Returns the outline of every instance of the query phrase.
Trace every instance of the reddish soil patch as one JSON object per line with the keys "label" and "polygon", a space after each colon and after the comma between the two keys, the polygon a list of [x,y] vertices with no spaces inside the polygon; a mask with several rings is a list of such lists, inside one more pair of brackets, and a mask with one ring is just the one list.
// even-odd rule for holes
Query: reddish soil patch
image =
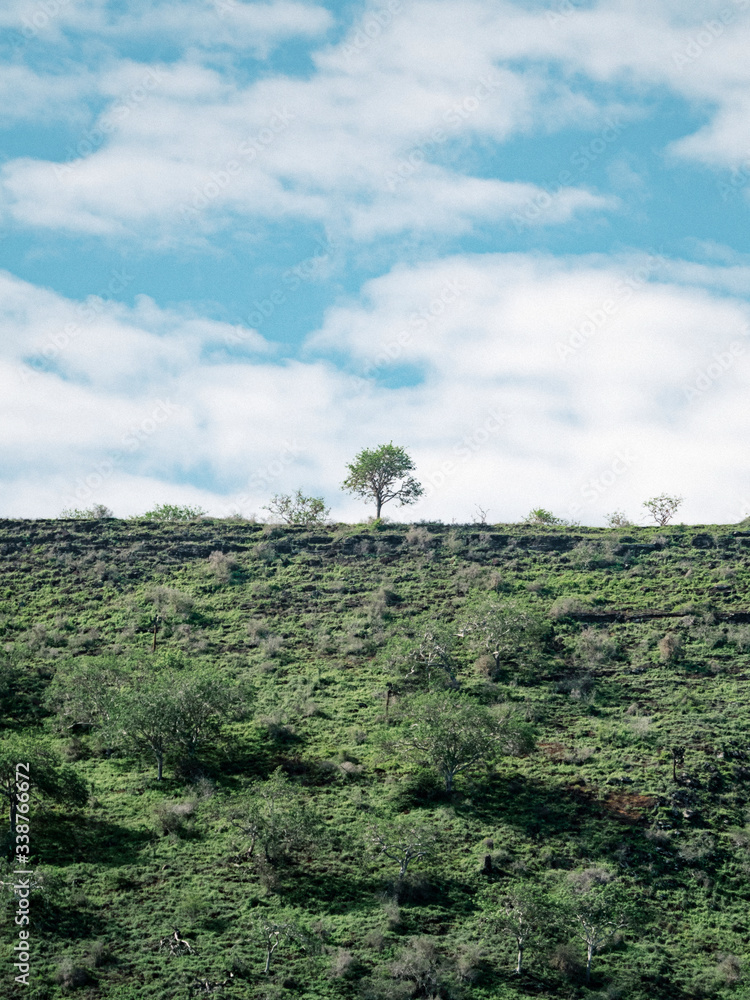
{"label": "reddish soil patch", "polygon": [[633,823],[638,822],[644,818],[644,814],[654,808],[657,803],[656,797],[631,793],[613,793],[608,795],[604,802],[605,809],[613,816],[621,821]]}

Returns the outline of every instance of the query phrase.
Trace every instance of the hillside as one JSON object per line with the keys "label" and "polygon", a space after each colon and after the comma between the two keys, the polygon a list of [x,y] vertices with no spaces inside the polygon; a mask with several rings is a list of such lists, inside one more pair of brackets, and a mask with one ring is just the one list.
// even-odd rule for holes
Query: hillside
{"label": "hillside", "polygon": [[[110,520],[0,521],[3,747],[22,737],[49,742],[65,767],[89,785],[85,803],[36,797],[31,809],[31,986],[13,983],[16,901],[5,873],[3,996],[117,998],[219,997],[392,1000],[415,998],[617,997],[639,1000],[750,996],[750,855],[750,596],[750,532],[742,525],[607,529],[382,524],[304,529],[208,519],[186,524]],[[191,754],[166,748],[161,782],[153,754],[116,739],[104,723],[106,696],[174,686],[193,676],[232,694]],[[457,773],[449,794],[427,755],[407,751],[408,736],[430,699],[533,731],[534,749],[509,750]],[[495,658],[465,622],[494,604],[515,610],[524,624]],[[580,906],[608,907],[612,926],[595,950],[588,985]],[[516,976],[517,949],[507,899],[526,905],[533,929]],[[423,845],[401,880],[393,856],[400,836]]]}

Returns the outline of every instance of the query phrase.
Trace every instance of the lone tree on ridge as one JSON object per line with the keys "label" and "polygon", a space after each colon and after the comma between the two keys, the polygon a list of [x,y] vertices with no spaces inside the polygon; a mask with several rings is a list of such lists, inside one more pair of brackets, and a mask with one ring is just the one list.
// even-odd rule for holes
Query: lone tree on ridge
{"label": "lone tree on ridge", "polygon": [[391,500],[397,500],[400,506],[414,504],[424,491],[422,485],[408,474],[416,467],[405,449],[390,442],[373,449],[365,449],[358,454],[353,462],[348,464],[349,474],[342,485],[344,489],[356,495],[375,502],[376,506],[376,519],[380,518],[382,505]]}
{"label": "lone tree on ridge", "polygon": [[654,520],[658,526],[664,526],[668,524],[683,502],[684,498],[665,494],[661,494],[644,502],[643,506],[647,508]]}

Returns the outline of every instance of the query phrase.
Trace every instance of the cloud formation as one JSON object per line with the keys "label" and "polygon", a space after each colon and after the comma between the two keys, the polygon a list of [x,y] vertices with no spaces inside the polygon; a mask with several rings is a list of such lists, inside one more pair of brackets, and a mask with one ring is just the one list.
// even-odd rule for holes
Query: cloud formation
{"label": "cloud formation", "polygon": [[[0,68],[0,122],[7,140],[0,170],[0,220],[9,235],[0,289],[6,513],[55,514],[64,506],[104,501],[130,514],[162,499],[203,503],[217,513],[258,510],[273,492],[299,487],[325,494],[338,517],[361,517],[362,508],[338,492],[345,464],[361,447],[393,438],[411,448],[429,492],[413,516],[467,519],[478,502],[500,520],[522,516],[533,503],[591,523],[616,506],[636,515],[642,498],[664,489],[687,494],[685,517],[737,520],[745,503],[740,444],[748,428],[742,388],[747,374],[749,266],[733,245],[712,229],[705,184],[742,206],[750,177],[748,134],[750,0],[606,0],[525,5],[504,0],[390,0],[338,10],[319,3],[151,0],[134,8],[102,0],[9,0],[0,13],[10,41]],[[183,271],[189,254],[196,269],[248,249],[247,302],[265,301],[261,277],[273,273],[289,244],[307,261],[312,232],[337,249],[316,266],[316,298],[298,294],[273,320],[298,326],[275,341],[258,307],[245,308],[246,325],[209,318],[238,315],[243,297],[225,288],[201,308]],[[75,254],[55,271],[49,246],[134,250],[155,266],[148,295],[125,267],[101,296],[78,299],[87,264]],[[660,235],[696,212],[696,231],[664,248]]]}
{"label": "cloud formation", "polygon": [[[362,515],[338,490],[345,463],[362,447],[393,438],[410,446],[429,494],[417,514],[470,519],[472,501],[493,507],[493,518],[511,520],[536,503],[591,523],[611,508],[625,506],[636,516],[640,500],[664,489],[689,495],[694,516],[739,520],[744,484],[739,444],[750,430],[745,398],[750,310],[743,299],[715,291],[723,282],[722,267],[704,269],[701,281],[676,280],[680,266],[654,255],[564,260],[517,255],[457,256],[417,267],[399,267],[367,284],[358,298],[329,310],[322,327],[310,337],[307,361],[278,358],[255,332],[166,311],[143,299],[133,309],[101,301],[78,305],[4,275],[2,324],[12,333],[3,348],[3,421],[13,432],[4,453],[4,467],[14,471],[11,506],[31,500],[23,463],[47,469],[48,491],[35,496],[32,513],[49,512],[49,505],[108,501],[127,514],[143,508],[146,497],[200,500],[217,513],[258,511],[274,491],[302,486],[323,492],[340,517]],[[395,389],[386,384],[391,368],[407,365],[421,372],[418,379]],[[238,339],[249,348],[241,364],[229,351]],[[327,359],[331,351],[350,360],[336,368]],[[23,347],[36,338],[36,351],[29,355]]]}

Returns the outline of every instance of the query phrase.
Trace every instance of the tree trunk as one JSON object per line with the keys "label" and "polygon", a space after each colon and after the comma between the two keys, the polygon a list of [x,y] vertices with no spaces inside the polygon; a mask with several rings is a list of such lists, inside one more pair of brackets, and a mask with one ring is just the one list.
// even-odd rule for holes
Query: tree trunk
{"label": "tree trunk", "polygon": [[162,780],[163,770],[163,753],[157,753],[157,758],[158,780],[160,781]]}
{"label": "tree trunk", "polygon": [[452,793],[453,787],[454,774],[450,771],[445,774],[446,790],[447,793]]}
{"label": "tree trunk", "polygon": [[382,500],[377,494],[375,498],[376,500],[376,519],[380,519],[381,510],[382,506]]}
{"label": "tree trunk", "polygon": [[591,968],[593,953],[593,946],[590,942],[587,945],[587,954],[586,977],[586,982],[589,983],[591,975]]}
{"label": "tree trunk", "polygon": [[519,945],[518,947],[517,960],[516,974],[520,975],[522,971],[523,953],[523,947]]}
{"label": "tree trunk", "polygon": [[267,945],[266,960],[264,972],[267,974],[269,973],[271,961],[272,956],[279,943],[278,939],[273,942]]}

